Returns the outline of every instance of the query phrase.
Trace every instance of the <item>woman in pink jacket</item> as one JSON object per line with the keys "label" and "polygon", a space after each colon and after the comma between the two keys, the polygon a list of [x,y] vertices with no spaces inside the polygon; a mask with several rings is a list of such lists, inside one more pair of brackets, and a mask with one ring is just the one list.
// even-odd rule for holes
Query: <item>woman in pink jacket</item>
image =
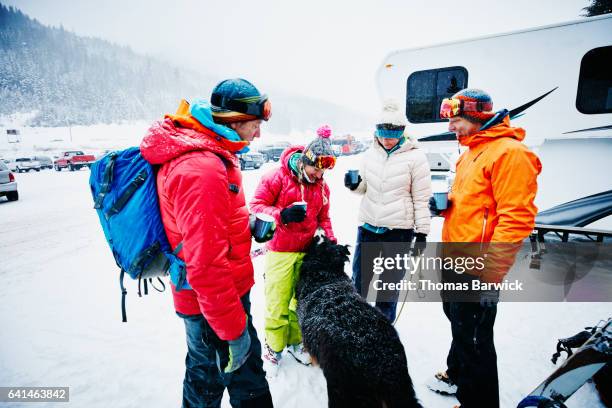
{"label": "woman in pink jacket", "polygon": [[297,322],[295,288],[305,248],[311,243],[317,229],[321,227],[327,237],[335,241],[329,214],[329,188],[323,179],[324,172],[335,165],[336,158],[331,147],[331,129],[326,125],[317,130],[318,137],[305,148],[301,146],[290,147],[281,155],[281,166],[263,177],[250,204],[251,213],[264,213],[274,217],[277,227],[273,238],[267,245],[267,252],[265,266],[265,289],[266,303],[265,326],[266,346],[264,352],[264,362],[269,375],[274,377],[283,351],[289,345],[288,351],[301,363],[310,365],[310,357],[303,351],[300,329]]}

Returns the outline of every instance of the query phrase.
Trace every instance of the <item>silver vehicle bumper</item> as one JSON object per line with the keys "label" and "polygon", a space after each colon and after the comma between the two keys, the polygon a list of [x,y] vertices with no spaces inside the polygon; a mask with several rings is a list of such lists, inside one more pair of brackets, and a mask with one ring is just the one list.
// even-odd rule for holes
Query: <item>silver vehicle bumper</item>
{"label": "silver vehicle bumper", "polygon": [[15,191],[17,191],[17,182],[8,182],[10,183],[6,183],[0,184],[0,193],[10,192]]}

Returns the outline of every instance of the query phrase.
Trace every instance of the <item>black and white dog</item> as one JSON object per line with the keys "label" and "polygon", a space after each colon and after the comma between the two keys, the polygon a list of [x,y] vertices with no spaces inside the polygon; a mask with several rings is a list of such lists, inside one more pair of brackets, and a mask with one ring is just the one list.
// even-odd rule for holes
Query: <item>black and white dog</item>
{"label": "black and white dog", "polygon": [[349,251],[347,246],[334,244],[326,238],[316,238],[304,258],[296,290],[298,305],[298,318],[302,330],[304,347],[311,354],[314,363],[320,366],[327,381],[329,407],[367,407],[378,408],[421,407],[415,394],[409,373],[404,349],[395,329],[382,313],[367,303],[355,290],[350,279],[344,272],[344,265],[348,260]]}

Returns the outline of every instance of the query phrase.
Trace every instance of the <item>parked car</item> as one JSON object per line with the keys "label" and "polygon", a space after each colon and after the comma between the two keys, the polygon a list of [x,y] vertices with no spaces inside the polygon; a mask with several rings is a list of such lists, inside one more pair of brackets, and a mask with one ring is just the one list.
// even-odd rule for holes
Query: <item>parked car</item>
{"label": "parked car", "polygon": [[276,142],[278,143],[263,145],[258,150],[263,156],[265,163],[271,160],[275,161],[275,162],[279,160],[282,153],[285,149],[291,145],[289,142]]}
{"label": "parked car", "polygon": [[28,157],[20,157],[15,159],[14,171],[19,173],[32,171],[33,170],[39,172],[41,168],[40,162],[39,162]]}
{"label": "parked car", "polygon": [[340,145],[336,144],[332,144],[332,150],[335,156],[338,157],[342,155],[342,149]]}
{"label": "parked car", "polygon": [[354,138],[351,134],[343,136],[332,139],[332,148],[334,152],[337,156],[346,155],[351,155],[359,153],[364,146]]}
{"label": "parked car", "polygon": [[7,165],[2,161],[0,161],[0,196],[6,196],[9,201],[15,201],[19,198],[18,194],[17,183],[13,174],[9,169]]}
{"label": "parked car", "polygon": [[368,146],[364,143],[361,141],[357,140],[353,143],[355,147],[355,154],[358,154],[363,152],[367,150],[368,148]]}
{"label": "parked car", "polygon": [[15,163],[14,159],[3,159],[2,161],[7,167],[10,171],[16,171],[16,161]]}
{"label": "parked car", "polygon": [[40,163],[40,168],[43,169],[53,169],[53,161],[50,157],[46,156],[36,156],[32,157],[32,159]]}
{"label": "parked car", "polygon": [[251,151],[242,154],[238,154],[241,170],[251,167],[255,169],[259,169],[264,163],[264,156],[256,151]]}
{"label": "parked car", "polygon": [[96,161],[94,155],[88,155],[81,151],[72,150],[74,151],[68,151],[62,152],[58,159],[54,160],[54,167],[56,171],[60,171],[65,168],[69,168],[71,172],[72,171],[79,170],[83,167],[89,167]]}

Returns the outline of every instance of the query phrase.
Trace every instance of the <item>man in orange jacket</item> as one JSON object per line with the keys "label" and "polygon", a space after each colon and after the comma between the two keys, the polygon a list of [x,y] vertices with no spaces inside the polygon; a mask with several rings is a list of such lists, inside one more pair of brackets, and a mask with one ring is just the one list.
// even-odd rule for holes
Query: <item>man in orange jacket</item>
{"label": "man in orange jacket", "polygon": [[[442,235],[443,242],[466,243],[472,242],[491,243],[489,251],[497,247],[496,259],[495,266],[485,271],[480,280],[499,281],[511,266],[516,250],[520,244],[533,231],[537,209],[534,203],[537,190],[537,177],[541,170],[539,158],[521,142],[525,137],[524,129],[511,127],[507,109],[494,113],[492,99],[486,92],[476,89],[464,89],[441,103],[440,117],[449,119],[449,131],[454,132],[460,144],[469,148],[458,159],[456,167],[456,177],[449,193],[449,208],[443,211],[437,209],[434,200],[430,201],[431,214],[445,216]],[[430,388],[443,393],[456,394],[462,408],[484,407],[491,408],[499,407],[499,393],[495,346],[493,340],[493,329],[497,308],[497,292],[484,292],[480,298],[480,302],[443,302],[443,310],[451,323],[452,341],[447,360],[447,370],[437,374]]]}

